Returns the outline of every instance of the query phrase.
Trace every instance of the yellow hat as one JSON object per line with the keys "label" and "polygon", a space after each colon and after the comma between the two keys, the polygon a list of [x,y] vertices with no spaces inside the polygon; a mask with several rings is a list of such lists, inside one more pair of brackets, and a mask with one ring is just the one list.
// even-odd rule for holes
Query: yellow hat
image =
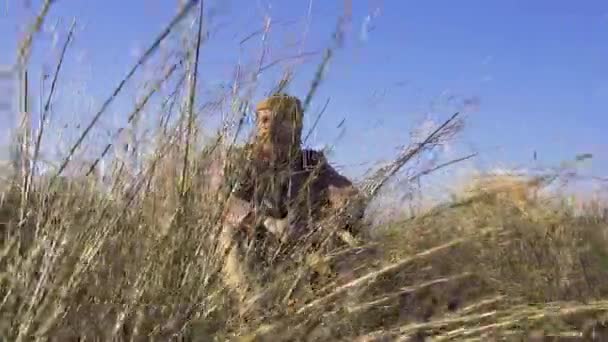
{"label": "yellow hat", "polygon": [[283,94],[275,94],[259,102],[256,107],[256,111],[265,110],[272,110],[283,119],[290,119],[295,121],[298,126],[301,126],[303,118],[301,101],[296,97]]}

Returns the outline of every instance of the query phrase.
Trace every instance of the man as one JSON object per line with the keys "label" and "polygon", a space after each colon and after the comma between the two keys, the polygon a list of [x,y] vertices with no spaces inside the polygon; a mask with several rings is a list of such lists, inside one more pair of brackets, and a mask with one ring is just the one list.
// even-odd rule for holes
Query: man
{"label": "man", "polygon": [[302,233],[299,229],[305,229],[303,220],[316,221],[328,210],[339,210],[344,207],[349,199],[355,199],[358,192],[351,182],[330,166],[322,152],[311,150],[303,150],[301,146],[302,126],[303,120],[301,103],[297,98],[281,94],[277,94],[259,103],[256,109],[256,137],[250,148],[250,166],[234,194],[237,198],[254,203],[256,213],[262,213],[264,219],[269,218],[276,220],[289,220],[293,229],[284,233],[288,235]]}
{"label": "man", "polygon": [[[303,115],[301,104],[297,98],[282,94],[277,94],[266,99],[258,104],[256,110],[256,132],[254,141],[244,148],[245,160],[231,170],[236,173],[234,189],[229,199],[225,224],[220,240],[221,251],[227,253],[225,269],[225,279],[233,286],[245,290],[243,277],[248,267],[242,262],[244,251],[243,240],[256,241],[260,227],[279,241],[287,244],[299,241],[321,220],[336,213],[348,209],[342,215],[341,226],[352,229],[363,214],[364,206],[357,190],[347,178],[339,174],[327,161],[322,152],[302,149],[301,142]],[[229,252],[229,245],[234,245]]]}

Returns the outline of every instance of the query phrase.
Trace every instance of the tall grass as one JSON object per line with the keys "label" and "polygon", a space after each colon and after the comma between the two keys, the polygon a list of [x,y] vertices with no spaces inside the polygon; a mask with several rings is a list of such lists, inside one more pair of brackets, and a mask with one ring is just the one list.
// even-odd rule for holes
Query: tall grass
{"label": "tall grass", "polygon": [[[224,182],[217,192],[209,188],[209,170],[218,154],[237,159],[239,148],[233,148],[248,99],[238,98],[239,91],[232,91],[237,132],[224,129],[207,142],[200,139],[199,108],[215,110],[218,106],[196,104],[195,79],[186,75],[195,75],[200,31],[185,40],[182,62],[166,66],[158,83],[136,106],[128,121],[134,119],[163,82],[177,77],[177,88],[166,101],[179,106],[164,106],[148,151],[136,154],[138,168],[129,171],[124,161],[111,153],[116,140],[103,145],[101,155],[89,156],[81,169],[69,169],[82,160],[77,153],[109,104],[143,62],[197,3],[188,1],[180,13],[138,61],[80,134],[58,167],[42,174],[17,175],[4,186],[0,204],[1,249],[0,254],[0,335],[6,340],[54,339],[154,340],[181,339],[204,341],[235,339],[245,341],[318,341],[454,340],[531,339],[535,335],[605,339],[608,310],[608,220],[597,211],[576,216],[568,206],[531,193],[545,186],[548,178],[525,180],[491,177],[473,183],[453,200],[410,218],[397,219],[380,227],[361,222],[363,233],[354,246],[339,245],[318,251],[303,247],[291,250],[279,261],[256,266],[255,278],[263,283],[249,302],[242,302],[222,281],[219,273],[225,256],[217,253],[217,237],[231,184]],[[456,114],[424,139],[412,142],[390,165],[383,167],[360,188],[368,202],[401,167],[460,133],[463,121]],[[305,102],[309,104],[324,75],[323,70],[338,42],[325,54]],[[322,222],[321,239],[337,227],[337,216]],[[103,180],[93,172],[103,158],[110,167]],[[33,142],[36,159],[44,140],[39,135]],[[50,2],[37,20],[42,21]],[[436,169],[420,170],[422,176]],[[176,91],[186,85],[190,92]]]}

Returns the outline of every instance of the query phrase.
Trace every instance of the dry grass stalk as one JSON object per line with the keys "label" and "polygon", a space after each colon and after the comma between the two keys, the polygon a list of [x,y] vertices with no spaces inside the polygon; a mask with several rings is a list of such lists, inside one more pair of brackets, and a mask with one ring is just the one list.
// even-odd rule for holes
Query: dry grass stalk
{"label": "dry grass stalk", "polygon": [[[0,204],[0,312],[0,335],[7,340],[88,338],[125,340],[158,339],[227,340],[235,337],[244,340],[360,340],[403,339],[424,335],[440,340],[486,340],[498,335],[522,336],[539,327],[548,335],[574,335],[586,329],[586,320],[600,321],[608,311],[607,221],[592,215],[577,218],[561,207],[549,208],[533,194],[546,180],[520,181],[507,177],[488,178],[473,184],[464,201],[453,202],[413,219],[393,222],[386,227],[388,233],[354,248],[337,249],[328,243],[311,257],[308,240],[287,253],[286,262],[260,266],[257,276],[266,280],[266,286],[253,294],[262,310],[243,310],[246,303],[236,301],[217,273],[226,259],[217,253],[217,234],[232,184],[220,184],[219,191],[210,191],[201,175],[219,146],[227,141],[229,155],[233,153],[242,120],[238,121],[235,137],[221,131],[213,142],[197,145],[194,77],[190,78],[190,94],[180,95],[185,77],[178,80],[172,103],[187,99],[177,121],[170,118],[174,109],[163,105],[154,150],[143,158],[143,171],[136,175],[126,174],[124,163],[115,162],[109,191],[92,178],[59,177],[72,157],[106,106],[196,1],[189,2],[125,77],[73,146],[52,180],[41,175],[31,178],[31,184],[39,184],[25,203],[18,192],[7,192]],[[368,188],[371,197],[405,164],[454,136],[462,128],[456,114],[423,140],[400,153],[396,162],[381,170]],[[335,46],[325,54],[305,102],[309,104],[324,76],[324,69],[341,41],[341,27],[335,37]],[[20,255],[18,226],[34,227],[37,233],[27,253]],[[339,227],[341,217],[327,219],[325,232],[311,232],[310,240],[328,241]],[[133,119],[157,91],[153,87],[136,106],[129,119]],[[241,103],[238,75],[235,86],[223,100]],[[166,82],[178,68],[175,64],[164,72],[157,85]],[[251,74],[258,75],[264,64],[264,53]],[[238,119],[243,117],[245,104],[235,111]],[[267,19],[264,32],[267,36],[271,22]],[[197,50],[201,47],[199,26]],[[187,50],[186,57],[198,54]],[[362,253],[373,247],[374,253]]]}

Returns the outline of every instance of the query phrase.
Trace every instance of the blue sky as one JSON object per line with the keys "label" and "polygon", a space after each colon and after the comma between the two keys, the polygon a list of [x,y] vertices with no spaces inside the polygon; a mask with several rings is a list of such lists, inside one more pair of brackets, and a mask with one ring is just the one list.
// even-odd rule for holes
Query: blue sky
{"label": "blue sky", "polygon": [[[466,102],[475,104],[466,108],[467,127],[455,145],[454,157],[471,151],[481,152],[476,165],[530,165],[535,150],[541,163],[552,165],[581,153],[591,153],[595,156],[588,171],[599,176],[608,174],[608,135],[602,133],[608,126],[608,1],[591,0],[578,3],[563,0],[511,1],[464,0],[460,1],[354,0],[344,47],[337,51],[313,105],[313,114],[330,98],[330,104],[320,123],[313,144],[335,142],[338,124],[344,119],[346,129],[332,157],[338,164],[349,165],[355,174],[361,169],[351,165],[390,158],[399,146],[407,143],[410,129],[427,117],[437,120],[445,119]],[[78,28],[64,77],[81,86],[63,89],[61,101],[93,97],[98,107],[136,59],[135,54],[145,48],[176,12],[176,1],[162,0],[93,1],[58,0],[51,10],[46,26],[57,24],[57,41],[60,48],[73,16],[77,19]],[[201,87],[210,88],[229,82],[239,58],[252,61],[259,57],[260,37],[248,41],[239,54],[239,40],[263,26],[265,14],[272,18],[270,60],[303,52],[318,52],[330,44],[337,18],[345,12],[344,1],[294,0],[286,1],[216,0],[206,2],[211,39],[202,49]],[[0,63],[11,63],[14,57],[7,51],[15,51],[23,26],[32,18],[42,2],[32,0],[30,9],[24,8],[22,1],[2,0],[0,19]],[[31,62],[34,69],[45,63],[53,69],[59,47],[53,48],[53,33],[43,33],[35,43]],[[303,97],[321,58],[320,54],[309,59],[297,72],[292,92]],[[114,114],[127,111],[134,102],[124,96],[112,108]],[[272,82],[280,68],[261,75],[264,82]],[[288,45],[301,39],[307,31],[303,47]],[[76,110],[95,111],[81,102]]]}

